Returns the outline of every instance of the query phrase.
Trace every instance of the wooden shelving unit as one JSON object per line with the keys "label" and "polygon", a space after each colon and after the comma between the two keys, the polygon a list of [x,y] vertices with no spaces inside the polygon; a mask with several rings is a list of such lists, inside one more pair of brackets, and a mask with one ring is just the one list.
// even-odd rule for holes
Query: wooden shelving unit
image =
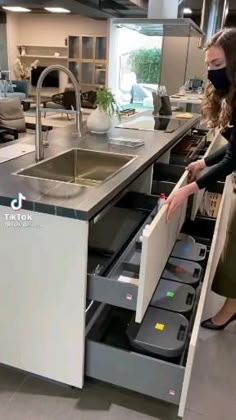
{"label": "wooden shelving unit", "polygon": [[82,89],[83,90],[95,90],[96,88],[105,86],[107,79],[107,37],[99,36],[94,36],[83,35],[79,36],[69,36],[67,42],[67,46],[53,46],[22,44],[17,46],[18,50],[18,57],[22,60],[39,60],[40,65],[49,65],[51,61],[53,62],[65,62],[76,78]]}
{"label": "wooden shelving unit", "polygon": [[39,58],[44,59],[42,58],[51,59],[58,59],[67,60],[68,57],[67,56],[63,56],[47,55],[40,55],[34,54],[36,55],[29,54],[25,54],[27,55],[19,55],[19,57],[24,59],[30,58],[41,59]]}
{"label": "wooden shelving unit", "polygon": [[107,71],[107,37],[82,35],[80,36],[68,36],[68,66],[78,81],[82,89],[95,89],[98,87],[102,87],[106,85]]}
{"label": "wooden shelving unit", "polygon": [[19,54],[18,56],[22,59],[55,60],[67,60],[68,58],[68,48],[65,46],[55,46],[23,45],[19,45],[17,46]]}

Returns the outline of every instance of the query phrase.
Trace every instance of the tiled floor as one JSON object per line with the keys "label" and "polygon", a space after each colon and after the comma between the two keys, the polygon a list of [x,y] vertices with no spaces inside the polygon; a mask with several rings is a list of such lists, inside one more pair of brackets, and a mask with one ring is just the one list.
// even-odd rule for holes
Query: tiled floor
{"label": "tiled floor", "polygon": [[[80,391],[62,387],[21,373],[5,367],[0,367],[0,420],[131,420],[177,420],[177,411],[175,407],[147,397],[91,380],[86,381],[84,390]],[[236,420],[236,330],[233,326],[223,332],[217,333],[201,330],[199,344],[196,356],[193,375],[184,420]],[[210,301],[207,306],[211,314],[214,305]]]}

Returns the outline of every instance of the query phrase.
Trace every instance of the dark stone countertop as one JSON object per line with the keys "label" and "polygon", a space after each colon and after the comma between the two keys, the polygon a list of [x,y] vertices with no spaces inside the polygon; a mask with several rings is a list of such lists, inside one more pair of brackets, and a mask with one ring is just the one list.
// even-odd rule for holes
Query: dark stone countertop
{"label": "dark stone countertop", "polygon": [[[9,206],[12,199],[17,197],[20,191],[26,198],[24,205],[24,209],[78,219],[89,220],[102,210],[117,194],[123,190],[148,168],[151,164],[174,144],[181,137],[198,122],[199,116],[195,115],[190,119],[186,120],[184,125],[179,129],[172,133],[165,133],[158,131],[145,131],[129,130],[114,128],[111,134],[112,137],[120,136],[130,138],[136,138],[143,139],[145,143],[143,147],[133,148],[113,145],[109,144],[106,136],[87,134],[81,139],[76,138],[72,136],[74,128],[73,125],[65,128],[53,129],[49,134],[49,147],[45,149],[45,158],[48,158],[74,147],[78,147],[86,149],[122,153],[138,156],[133,162],[108,181],[94,188],[45,180],[14,175],[14,173],[22,169],[35,163],[35,153],[30,153],[21,157],[0,164],[0,205]],[[29,144],[34,144],[34,134],[18,141]],[[5,145],[9,145],[16,142],[12,142]]]}

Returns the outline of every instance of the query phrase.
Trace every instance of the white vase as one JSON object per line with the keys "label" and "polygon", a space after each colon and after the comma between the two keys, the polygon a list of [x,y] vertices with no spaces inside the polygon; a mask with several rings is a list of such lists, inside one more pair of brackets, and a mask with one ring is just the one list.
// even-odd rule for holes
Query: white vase
{"label": "white vase", "polygon": [[88,130],[92,133],[99,134],[104,134],[108,132],[111,129],[112,125],[112,121],[110,117],[101,107],[97,107],[97,109],[95,110],[88,116],[87,121],[87,126]]}

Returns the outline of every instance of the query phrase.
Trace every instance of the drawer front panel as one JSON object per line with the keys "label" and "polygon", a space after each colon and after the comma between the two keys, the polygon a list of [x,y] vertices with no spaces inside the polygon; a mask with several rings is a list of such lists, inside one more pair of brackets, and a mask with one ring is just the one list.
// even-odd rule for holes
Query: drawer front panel
{"label": "drawer front panel", "polygon": [[[166,215],[167,207],[163,205],[163,207],[150,225],[145,228],[143,235],[143,239],[140,270],[138,296],[136,315],[136,322],[141,322],[152,297],[154,292],[175,242],[184,222],[186,213],[187,202],[178,209],[168,224],[166,221]],[[173,191],[187,184],[188,174],[186,170]]]}
{"label": "drawer front panel", "polygon": [[205,302],[208,289],[209,289],[212,283],[220,256],[222,252],[225,241],[227,223],[229,218],[232,200],[233,189],[232,178],[230,175],[226,181],[218,215],[211,247],[205,274],[196,316],[193,328],[189,349],[183,386],[179,410],[179,416],[183,418],[191,375],[194,359],[198,337]]}
{"label": "drawer front panel", "polygon": [[130,351],[124,350],[99,343],[88,339],[86,347],[86,357],[85,372],[87,376],[94,378],[144,394],[175,404],[179,404],[184,374],[184,367],[176,365],[147,356]]}
{"label": "drawer front panel", "polygon": [[120,281],[116,279],[108,278],[94,275],[90,275],[88,279],[88,286],[87,297],[98,302],[106,303],[112,305],[132,310],[136,310],[137,299],[138,287],[129,283]]}
{"label": "drawer front panel", "polygon": [[[222,137],[220,133],[217,133],[211,143],[204,157],[204,158],[213,153],[219,149],[226,143],[226,140]],[[196,193],[193,198],[193,202],[191,214],[191,220],[195,219],[201,202],[202,202],[205,190],[203,189]],[[202,173],[201,175],[207,172],[209,168],[206,168]],[[211,138],[212,132],[211,131],[210,134],[211,132],[210,136]]]}

